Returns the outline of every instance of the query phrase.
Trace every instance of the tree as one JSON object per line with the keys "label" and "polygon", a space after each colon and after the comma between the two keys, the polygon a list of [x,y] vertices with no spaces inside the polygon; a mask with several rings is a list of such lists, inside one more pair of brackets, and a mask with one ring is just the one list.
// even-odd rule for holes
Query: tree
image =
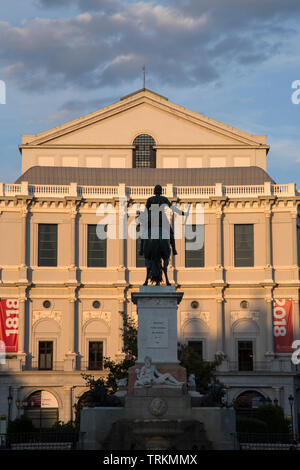
{"label": "tree", "polygon": [[203,360],[199,353],[198,353],[192,348],[187,345],[179,344],[178,351],[178,357],[181,365],[187,369],[187,375],[195,374],[196,390],[203,394],[208,393],[210,385],[215,384],[220,384],[215,374],[217,366],[221,364],[222,360],[221,356],[216,355],[214,361],[211,362]]}
{"label": "tree", "polygon": [[80,412],[83,406],[92,402],[91,394],[88,392],[96,390],[99,387],[104,387],[109,394],[115,393],[118,389],[118,380],[124,378],[128,378],[128,369],[135,364],[135,362],[137,355],[137,326],[133,318],[122,312],[123,320],[123,327],[122,331],[123,343],[123,351],[125,355],[124,359],[118,362],[113,360],[109,357],[105,357],[103,363],[104,369],[109,372],[105,378],[101,377],[96,380],[92,374],[81,373],[81,375],[84,379],[89,390],[82,395],[74,406],[75,410],[75,424],[79,426]]}

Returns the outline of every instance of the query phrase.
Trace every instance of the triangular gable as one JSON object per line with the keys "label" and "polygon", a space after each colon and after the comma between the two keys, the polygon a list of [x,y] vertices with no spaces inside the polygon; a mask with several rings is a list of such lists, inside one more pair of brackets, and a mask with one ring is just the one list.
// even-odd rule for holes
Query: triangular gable
{"label": "triangular gable", "polygon": [[[89,114],[35,135],[23,136],[23,146],[64,145],[80,144],[84,145],[121,143],[115,139],[106,142],[104,136],[116,135],[117,130],[132,127],[137,123],[137,128],[155,135],[155,131],[159,133],[158,126],[163,126],[163,132],[166,136],[166,140],[169,144],[171,138],[172,144],[209,145],[210,141],[214,145],[236,145],[266,148],[264,136],[254,136],[219,122],[170,102],[162,96],[148,90],[143,89],[123,98],[118,102]],[[133,141],[128,141],[128,135],[119,136],[123,144],[129,144]],[[172,135],[168,137],[166,133],[166,128]],[[157,144],[164,144],[163,140],[159,143],[159,136]],[[134,127],[131,132],[135,132]],[[180,133],[182,138],[180,143]]]}

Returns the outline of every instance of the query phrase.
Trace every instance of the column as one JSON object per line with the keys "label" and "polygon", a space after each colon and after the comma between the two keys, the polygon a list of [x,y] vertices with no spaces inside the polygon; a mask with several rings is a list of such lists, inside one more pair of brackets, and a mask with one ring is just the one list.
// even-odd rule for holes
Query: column
{"label": "column", "polygon": [[18,398],[18,387],[11,386],[11,391],[12,401],[10,410],[11,416],[11,420],[13,420],[19,417],[19,411],[16,405],[16,401]]}
{"label": "column", "polygon": [[216,220],[217,240],[217,263],[216,261],[217,267],[221,267],[222,263],[222,235],[221,230],[222,230],[221,226],[222,216],[221,208],[216,214]]}
{"label": "column", "polygon": [[71,222],[70,220],[71,227],[70,246],[70,257],[69,264],[71,268],[74,268],[76,263],[76,247],[75,243],[76,235],[76,220],[77,212],[76,207],[72,207],[72,209],[70,214]]}
{"label": "column", "polygon": [[225,354],[225,327],[223,311],[223,299],[224,298],[220,297],[216,299],[216,303],[217,323],[217,352]]}
{"label": "column", "polygon": [[[78,332],[78,351],[79,357],[85,355],[84,354],[84,349],[82,343],[82,339],[83,333],[82,335],[83,323],[83,300],[78,299],[78,326],[77,324]],[[81,367],[83,358],[81,357]]]}
{"label": "column", "polygon": [[292,212],[291,215],[291,220],[292,240],[292,266],[298,266],[298,255],[297,250],[298,252],[297,245],[297,212]]}
{"label": "column", "polygon": [[281,387],[272,387],[274,391],[274,399],[277,399],[278,401],[278,406],[281,406]]}
{"label": "column", "polygon": [[63,421],[68,422],[72,420],[72,386],[64,386],[62,390],[63,390],[64,399],[63,400],[63,410],[60,410],[60,412],[63,412]]}
{"label": "column", "polygon": [[26,235],[27,217],[28,211],[27,206],[23,205],[21,212],[21,224],[20,231],[19,264],[19,282],[27,282],[27,277],[26,256],[26,250],[27,244]]}
{"label": "column", "polygon": [[272,237],[271,222],[272,218],[271,203],[270,203],[269,207],[265,212],[265,269],[264,267],[265,273],[265,282],[272,282],[273,284],[273,279],[272,256]]}
{"label": "column", "polygon": [[223,244],[222,229],[223,209],[224,201],[217,201],[216,204],[216,260],[216,283],[224,283],[223,274]]}
{"label": "column", "polygon": [[125,265],[126,264],[125,257],[126,256],[124,246],[128,242],[127,237],[127,198],[122,194],[125,193],[125,185],[118,185],[122,187],[122,193],[119,198],[119,203],[118,220],[117,227],[118,229],[116,235],[118,243],[118,264],[117,269],[118,273],[117,278],[117,282],[120,284],[126,284],[125,273],[126,270]]}
{"label": "column", "polygon": [[18,354],[21,354],[25,353],[25,313],[26,297],[21,297],[19,300],[19,316],[18,337]]}
{"label": "column", "polygon": [[21,220],[20,241],[20,267],[25,267],[26,265],[26,227],[28,210],[26,206],[23,206],[22,210],[21,211]]}
{"label": "column", "polygon": [[265,263],[266,267],[270,267],[271,265],[271,212],[270,210],[265,212]]}
{"label": "column", "polygon": [[266,356],[270,356],[274,355],[273,333],[273,300],[271,292],[270,294],[266,299],[266,308],[265,329],[265,334],[266,332],[265,338],[266,350],[265,354]]}
{"label": "column", "polygon": [[27,344],[27,363],[28,367],[31,367],[32,360],[33,342],[33,331],[32,327],[33,317],[33,302],[29,300],[28,305],[28,317]]}
{"label": "column", "polygon": [[74,351],[75,328],[75,302],[76,302],[75,298],[71,298],[70,300],[69,298],[69,336],[68,349],[68,353],[73,353]]}
{"label": "column", "polygon": [[118,355],[122,356],[123,352],[124,341],[123,337],[124,319],[123,315],[129,313],[126,311],[125,313],[125,303],[124,299],[120,299],[118,302],[118,322],[117,320],[118,326],[117,349],[117,355]]}
{"label": "column", "polygon": [[75,340],[75,310],[76,300],[75,293],[73,297],[69,298],[69,312],[67,325],[68,329],[68,335],[66,339],[67,343],[67,352],[65,356],[64,371],[71,371],[76,369],[76,353],[74,352]]}
{"label": "column", "polygon": [[297,290],[297,299],[293,300],[293,316],[294,334],[294,339],[299,339],[300,337],[300,329],[299,310],[299,297],[298,299],[299,294],[299,290]]}
{"label": "column", "polygon": [[77,282],[76,275],[77,270],[76,267],[76,226],[77,208],[75,203],[74,203],[71,208],[70,215],[70,232],[69,265],[69,282],[71,283],[75,283]]}

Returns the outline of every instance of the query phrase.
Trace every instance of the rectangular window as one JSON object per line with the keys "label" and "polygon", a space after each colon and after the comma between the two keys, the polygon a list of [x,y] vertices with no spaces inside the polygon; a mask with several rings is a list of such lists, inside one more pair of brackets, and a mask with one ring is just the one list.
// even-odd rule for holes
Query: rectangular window
{"label": "rectangular window", "polygon": [[88,369],[91,370],[102,370],[103,368],[103,342],[101,341],[90,341],[89,344],[89,364]]}
{"label": "rectangular window", "polygon": [[238,341],[238,370],[241,371],[252,371],[253,369],[253,345],[252,341]]}
{"label": "rectangular window", "polygon": [[40,341],[39,344],[39,370],[52,370],[53,366],[53,342],[51,341]]}
{"label": "rectangular window", "polygon": [[[96,232],[97,225],[88,225],[88,236],[87,259],[87,267],[106,267],[107,249],[107,239],[99,239]],[[105,226],[105,231],[107,230],[107,226]]]}
{"label": "rectangular window", "polygon": [[188,341],[188,346],[192,349],[197,353],[200,355],[201,359],[203,359],[203,343],[202,341],[198,341],[190,340],[192,341]]}
{"label": "rectangular window", "polygon": [[234,261],[236,267],[249,267],[254,266],[254,239],[253,224],[234,224]]}
{"label": "rectangular window", "polygon": [[193,225],[185,227],[189,232],[193,231],[195,234],[193,238],[186,236],[185,241],[185,267],[204,267],[204,225],[197,225]]}
{"label": "rectangular window", "polygon": [[57,224],[38,224],[38,266],[57,266]]}

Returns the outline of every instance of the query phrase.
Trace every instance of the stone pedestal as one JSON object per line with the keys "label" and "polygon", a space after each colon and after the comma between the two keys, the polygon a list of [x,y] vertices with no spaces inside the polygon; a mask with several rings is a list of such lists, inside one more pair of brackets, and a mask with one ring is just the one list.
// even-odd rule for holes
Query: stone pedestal
{"label": "stone pedestal", "polygon": [[[136,378],[136,370],[143,363],[146,356],[151,357],[153,363],[161,373],[169,372],[177,380],[186,384],[187,377],[185,368],[179,366],[177,351],[178,347],[177,328],[177,307],[183,297],[183,293],[176,292],[175,286],[141,286],[138,292],[132,293],[132,301],[137,305],[138,321],[138,357],[135,366],[129,369],[128,384],[128,393],[132,395],[134,385]],[[184,392],[186,392],[186,387],[184,387]]]}
{"label": "stone pedestal", "polygon": [[144,363],[145,356],[150,356],[154,364],[163,363],[174,364],[178,364],[177,351],[177,306],[182,299],[183,293],[176,292],[175,286],[142,286],[138,293],[132,293],[132,301],[137,305],[138,321],[138,355],[137,364]]}
{"label": "stone pedestal", "polygon": [[125,402],[125,407],[126,417],[132,419],[153,419],[183,419],[190,418],[191,402],[191,397],[187,394],[183,394],[181,388],[174,388],[153,385],[155,386],[147,388],[135,388],[133,394],[126,397]]}

